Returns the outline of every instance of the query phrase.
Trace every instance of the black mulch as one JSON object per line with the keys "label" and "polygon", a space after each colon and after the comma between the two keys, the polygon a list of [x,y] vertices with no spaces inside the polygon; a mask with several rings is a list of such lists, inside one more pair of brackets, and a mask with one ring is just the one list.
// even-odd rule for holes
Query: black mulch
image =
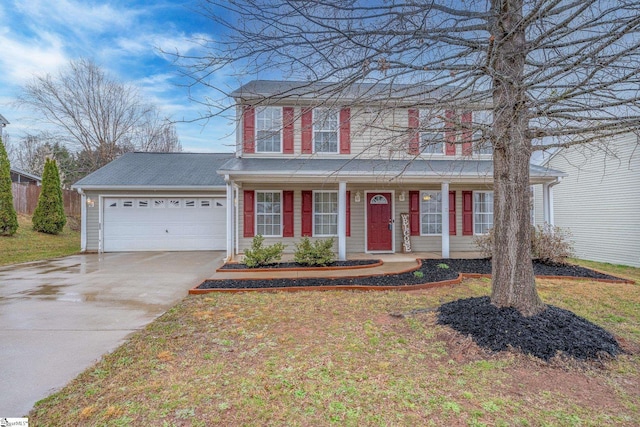
{"label": "black mulch", "polygon": [[[369,259],[367,260],[357,260],[335,261],[327,265],[327,267],[336,267],[359,266],[363,266],[375,264],[380,262],[380,260]],[[259,267],[262,268],[276,269],[289,268],[304,268],[305,266],[301,264],[293,262],[286,262],[282,263],[276,263]],[[223,270],[251,269],[246,264],[240,263],[226,263],[219,270]]]}
{"label": "black mulch", "polygon": [[[206,280],[197,289],[254,289],[267,288],[333,286],[342,285],[377,286],[404,286],[444,281],[457,278],[460,272],[468,273],[491,274],[491,261],[487,259],[448,259],[444,260],[424,259],[419,270],[422,274],[417,275],[412,272],[382,276],[331,279],[327,278],[269,279],[248,279]],[[622,281],[623,279],[593,271],[587,268],[577,266],[547,265],[535,262],[534,271],[536,275],[548,275],[593,278],[603,278]],[[270,273],[266,272],[264,276],[268,277]],[[442,268],[445,264],[449,268]]]}
{"label": "black mulch", "polygon": [[499,308],[491,304],[488,296],[458,300],[440,306],[437,323],[449,326],[465,335],[470,335],[478,345],[496,352],[507,350],[511,347],[544,360],[548,361],[559,353],[582,360],[606,357],[614,357],[623,351],[613,336],[609,332],[569,311],[550,305],[546,310],[534,316],[524,317],[515,308]]}

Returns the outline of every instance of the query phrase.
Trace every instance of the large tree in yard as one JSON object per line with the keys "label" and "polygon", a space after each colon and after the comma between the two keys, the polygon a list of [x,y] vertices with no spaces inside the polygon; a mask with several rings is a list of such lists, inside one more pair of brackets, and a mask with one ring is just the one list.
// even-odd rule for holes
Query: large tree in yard
{"label": "large tree in yard", "polygon": [[[406,93],[406,85],[443,105],[492,110],[492,123],[473,123],[475,143],[492,144],[494,168],[494,245],[491,301],[497,307],[516,307],[524,315],[534,315],[545,308],[536,291],[530,249],[529,163],[533,151],[555,149],[576,144],[597,143],[605,150],[607,138],[620,133],[640,130],[640,3],[636,1],[590,0],[429,0],[358,1],[334,0],[309,1],[287,0],[206,0],[202,11],[224,32],[219,38],[197,40],[201,47],[200,55],[181,57],[186,71],[196,85],[207,85],[224,94],[225,90],[214,79],[219,73],[232,71],[241,76],[278,76],[313,83],[324,83],[324,95],[336,100],[353,83],[405,84],[402,94],[389,85],[388,100],[390,107]],[[218,103],[211,102],[207,115],[223,114]],[[469,123],[454,120],[450,125],[467,132]],[[366,103],[368,94],[363,92],[361,102]]]}

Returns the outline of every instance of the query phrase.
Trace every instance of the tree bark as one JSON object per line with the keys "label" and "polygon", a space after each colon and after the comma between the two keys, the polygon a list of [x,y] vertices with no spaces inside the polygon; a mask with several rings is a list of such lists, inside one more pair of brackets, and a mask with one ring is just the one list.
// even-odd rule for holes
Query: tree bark
{"label": "tree bark", "polygon": [[545,308],[537,293],[531,257],[530,236],[529,165],[531,153],[531,141],[527,136],[529,116],[526,107],[526,92],[523,78],[526,53],[525,40],[525,27],[518,24],[522,21],[522,0],[492,0],[495,19],[491,31],[495,45],[500,47],[493,50],[491,61],[493,77],[494,123],[492,141],[494,148],[494,243],[492,269],[492,287],[491,300],[494,305],[501,307],[514,307],[526,316],[537,314]]}

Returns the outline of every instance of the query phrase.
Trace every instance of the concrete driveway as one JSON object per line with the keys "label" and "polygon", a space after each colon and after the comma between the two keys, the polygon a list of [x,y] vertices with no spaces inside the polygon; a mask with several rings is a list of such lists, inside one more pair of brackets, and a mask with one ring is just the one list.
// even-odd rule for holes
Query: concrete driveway
{"label": "concrete driveway", "polygon": [[0,396],[0,417],[19,417],[27,414],[36,402],[62,387],[105,354],[119,346],[130,333],[145,326],[187,295],[187,290],[213,274],[224,258],[224,252],[155,252],[151,253],[121,253],[77,255],[63,258],[4,267],[0,267],[0,382],[2,389]]}

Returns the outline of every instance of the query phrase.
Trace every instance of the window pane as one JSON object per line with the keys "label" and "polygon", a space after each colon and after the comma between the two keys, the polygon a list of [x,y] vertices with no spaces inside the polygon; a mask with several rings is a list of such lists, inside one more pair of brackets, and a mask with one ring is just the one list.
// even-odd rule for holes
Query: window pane
{"label": "window pane", "polygon": [[265,236],[281,236],[281,217],[280,213],[281,209],[281,194],[278,192],[256,192],[256,230],[258,234]]}
{"label": "window pane", "polygon": [[280,144],[281,140],[282,120],[282,107],[258,107],[256,110],[256,152],[280,152],[281,150]]}
{"label": "window pane", "polygon": [[328,235],[332,236],[337,235],[338,197],[337,192],[314,192],[314,235]]}
{"label": "window pane", "polygon": [[486,234],[493,225],[493,192],[474,192],[474,234]]}
{"label": "window pane", "polygon": [[442,233],[442,205],[441,192],[437,191],[423,191],[421,194],[421,234],[426,235],[436,235]]}
{"label": "window pane", "polygon": [[426,109],[419,112],[420,120],[420,149],[422,154],[444,154],[444,131],[443,133],[444,123],[443,118],[445,113],[441,110],[430,110]]}
{"label": "window pane", "polygon": [[326,153],[337,153],[338,149],[338,111],[333,109],[323,108],[316,108],[313,110],[314,126],[314,146],[315,152]]}

